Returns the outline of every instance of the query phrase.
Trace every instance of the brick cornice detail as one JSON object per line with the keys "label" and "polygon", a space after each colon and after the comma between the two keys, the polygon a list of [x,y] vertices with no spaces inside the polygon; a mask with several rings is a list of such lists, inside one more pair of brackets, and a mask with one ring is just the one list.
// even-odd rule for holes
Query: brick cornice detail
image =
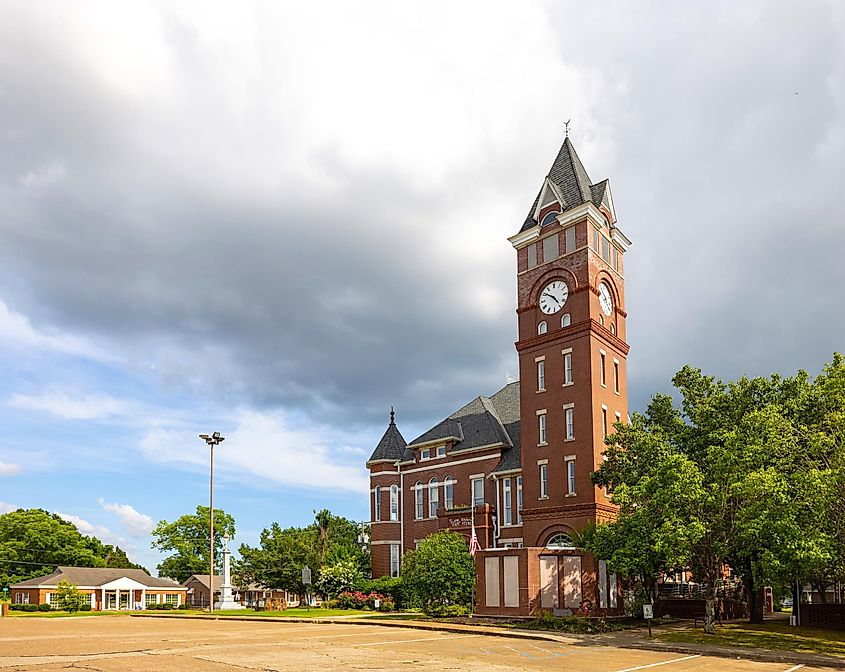
{"label": "brick cornice detail", "polygon": [[584,504],[575,504],[541,508],[523,509],[523,521],[530,520],[562,520],[568,517],[575,517],[592,516],[603,519],[615,519],[619,508],[608,504],[598,503],[586,503]]}
{"label": "brick cornice detail", "polygon": [[590,331],[598,338],[604,341],[609,346],[627,356],[630,347],[627,343],[613,334],[607,329],[591,318],[564,328],[531,337],[515,343],[516,350],[520,353],[538,346],[549,344],[559,339],[573,336]]}

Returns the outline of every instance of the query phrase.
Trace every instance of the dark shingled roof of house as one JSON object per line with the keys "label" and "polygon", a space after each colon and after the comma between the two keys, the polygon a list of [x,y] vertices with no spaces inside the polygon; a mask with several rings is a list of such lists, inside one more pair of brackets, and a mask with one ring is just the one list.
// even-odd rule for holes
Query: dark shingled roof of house
{"label": "dark shingled roof of house", "polygon": [[450,455],[478,447],[501,445],[503,450],[502,460],[495,470],[520,469],[519,430],[519,382],[512,382],[490,397],[479,396],[408,444],[402,461],[412,461],[414,457],[413,446],[440,441],[454,440]]}
{"label": "dark shingled roof of house", "polygon": [[402,459],[405,454],[407,444],[395,424],[395,414],[391,407],[390,416],[390,422],[387,429],[375,449],[368,462],[368,464],[375,461],[387,460],[395,462]]}
{"label": "dark shingled roof of house", "polygon": [[[558,189],[565,202],[561,204],[562,212],[578,206],[591,200],[597,207],[601,205],[606,196],[608,181],[604,180],[593,185],[572,144],[567,136],[547,176]],[[535,199],[520,231],[525,231],[539,224],[534,216],[542,192],[542,188]]]}
{"label": "dark shingled roof of house", "polygon": [[131,579],[150,588],[160,588],[180,590],[185,588],[177,582],[162,578],[152,577],[140,569],[99,568],[59,566],[53,573],[14,584],[11,588],[46,587],[56,586],[61,580],[83,587],[99,586],[124,577]]}

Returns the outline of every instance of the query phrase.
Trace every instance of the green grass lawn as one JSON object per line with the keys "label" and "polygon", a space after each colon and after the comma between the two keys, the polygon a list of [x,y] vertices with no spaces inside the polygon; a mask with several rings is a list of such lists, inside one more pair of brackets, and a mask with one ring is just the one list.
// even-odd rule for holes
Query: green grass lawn
{"label": "green grass lawn", "polygon": [[837,631],[802,627],[798,628],[781,623],[759,624],[729,624],[717,627],[716,635],[707,635],[701,630],[686,630],[655,634],[656,638],[670,642],[700,644],[710,644],[727,647],[753,647],[772,650],[779,650],[804,653],[814,653],[832,655],[845,657],[845,634]]}
{"label": "green grass lawn", "polygon": [[9,611],[8,616],[15,618],[55,618],[78,617],[101,616],[111,616],[124,615],[128,612],[108,611],[82,611],[74,612],[56,611],[42,612],[38,611],[34,612]]}
{"label": "green grass lawn", "polygon": [[384,615],[380,612],[336,609],[325,609],[317,607],[309,609],[297,607],[279,611],[256,611],[252,609],[234,610],[216,610],[212,613],[207,611],[195,610],[182,611],[180,610],[153,612],[157,615],[180,616],[194,616],[198,615],[213,616],[269,617],[274,618],[320,618],[341,616],[378,617]]}

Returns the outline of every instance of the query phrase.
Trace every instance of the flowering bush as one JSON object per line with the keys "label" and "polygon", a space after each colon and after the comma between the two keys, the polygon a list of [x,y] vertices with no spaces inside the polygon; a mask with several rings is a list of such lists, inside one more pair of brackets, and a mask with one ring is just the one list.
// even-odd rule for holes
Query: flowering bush
{"label": "flowering bush", "polygon": [[344,591],[338,595],[335,601],[336,607],[340,609],[374,610],[376,600],[380,600],[379,610],[384,611],[391,611],[395,609],[395,604],[394,600],[379,593],[373,592],[366,594],[360,591]]}

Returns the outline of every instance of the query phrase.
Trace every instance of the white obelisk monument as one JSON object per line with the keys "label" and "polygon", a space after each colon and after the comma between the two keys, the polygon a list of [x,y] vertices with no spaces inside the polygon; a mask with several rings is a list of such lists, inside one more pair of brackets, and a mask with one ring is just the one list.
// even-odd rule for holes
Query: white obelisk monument
{"label": "white obelisk monument", "polygon": [[230,562],[230,551],[228,545],[229,539],[228,535],[224,535],[223,556],[223,578],[221,586],[221,592],[220,601],[215,603],[214,610],[219,610],[228,609],[233,610],[246,608],[243,605],[235,601],[232,592]]}

